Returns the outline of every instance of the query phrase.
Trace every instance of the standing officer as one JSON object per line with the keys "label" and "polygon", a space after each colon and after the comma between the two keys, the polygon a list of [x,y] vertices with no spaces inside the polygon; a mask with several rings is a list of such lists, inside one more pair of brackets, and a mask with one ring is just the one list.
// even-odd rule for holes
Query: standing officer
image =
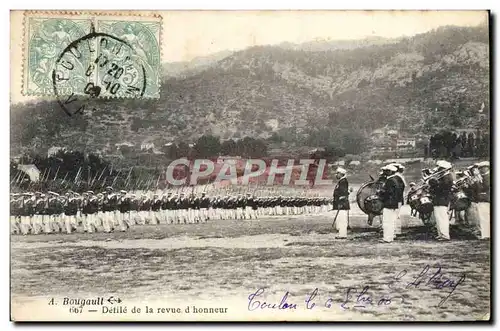
{"label": "standing officer", "polygon": [[404,204],[404,191],[406,186],[406,182],[404,178],[403,174],[405,167],[398,163],[394,163],[396,164],[391,164],[397,168],[397,170],[395,174],[396,178],[395,178],[399,186],[400,186],[398,190],[401,194],[400,198],[399,196],[398,211],[397,216],[395,224],[395,234],[397,235],[401,235],[402,233],[401,214],[401,209]]}
{"label": "standing officer", "polygon": [[[380,168],[379,177],[374,182],[376,191],[381,191],[387,178],[387,171],[384,171],[385,167],[385,166]],[[377,215],[372,214],[368,214],[368,220],[367,222],[369,226],[372,226],[374,221],[377,216]],[[379,223],[378,227],[379,231],[382,227],[382,215],[378,216]]]}
{"label": "standing officer", "polygon": [[453,184],[453,178],[450,169],[452,168],[452,164],[443,160],[437,162],[437,172],[442,173],[442,175],[438,175],[438,178],[429,178],[429,189],[432,197],[434,209],[433,213],[436,223],[437,232],[438,234],[436,239],[440,241],[445,241],[450,240],[449,227],[448,207],[451,200],[451,191]]}
{"label": "standing officer", "polygon": [[415,193],[417,189],[416,184],[415,182],[410,182],[409,185],[409,191],[407,195],[407,203],[410,207],[410,216],[415,217],[417,216],[417,208],[416,210],[417,205],[416,198],[415,200],[411,200],[411,198]]}
{"label": "standing officer", "polygon": [[481,177],[481,181],[477,185],[477,215],[479,219],[479,226],[481,235],[480,239],[486,239],[490,238],[490,165],[489,161],[484,161],[476,164],[479,171]]}
{"label": "standing officer", "polygon": [[383,238],[379,241],[382,243],[389,243],[394,241],[395,233],[395,223],[396,221],[401,192],[395,174],[397,172],[397,168],[392,165],[388,165],[382,168],[386,179],[380,193],[383,206],[382,222]]}
{"label": "standing officer", "polygon": [[338,234],[337,239],[347,239],[348,215],[350,209],[349,198],[349,192],[348,181],[346,177],[346,170],[340,167],[336,171],[336,177],[338,181],[334,189],[333,196],[333,209],[337,211],[336,216],[336,229],[338,230]]}

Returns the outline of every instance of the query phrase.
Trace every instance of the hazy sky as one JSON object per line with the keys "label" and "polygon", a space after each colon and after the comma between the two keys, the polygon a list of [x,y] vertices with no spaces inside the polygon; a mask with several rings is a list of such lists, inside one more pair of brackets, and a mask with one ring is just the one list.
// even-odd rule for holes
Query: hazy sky
{"label": "hazy sky", "polygon": [[[391,38],[416,35],[444,25],[474,26],[487,22],[487,11],[167,11],[154,12],[163,16],[162,45],[162,62],[189,61],[196,57],[207,55],[225,50],[239,50],[256,45],[278,44],[283,42],[300,43],[315,40],[339,40],[360,39],[372,36]],[[22,84],[23,52],[23,11],[13,11],[11,15],[11,60],[11,101],[15,103],[34,99],[20,93]]]}
{"label": "hazy sky", "polygon": [[224,50],[238,50],[255,45],[274,44],[285,42],[300,43],[318,39],[337,40],[360,39],[371,36],[378,36],[390,38],[413,35],[431,30],[440,26],[448,25],[474,26],[487,21],[487,11],[413,11],[409,12],[399,11],[303,11],[257,12],[253,11],[241,12],[228,11],[224,12],[207,12],[171,12],[163,14],[164,21],[163,40],[163,60],[168,62],[177,61],[188,61],[195,57],[206,55]]}

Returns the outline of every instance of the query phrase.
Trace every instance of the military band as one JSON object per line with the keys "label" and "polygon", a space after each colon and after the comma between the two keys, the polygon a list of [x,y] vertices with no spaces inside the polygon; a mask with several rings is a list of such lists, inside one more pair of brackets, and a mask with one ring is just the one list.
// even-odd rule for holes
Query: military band
{"label": "military band", "polygon": [[[404,168],[398,164],[390,164],[381,168],[382,172],[379,178],[371,186],[378,192],[363,199],[363,208],[369,217],[368,221],[370,226],[374,215],[379,215],[376,202],[380,201],[383,207],[382,218],[383,242],[392,242],[400,232],[400,208],[405,201],[410,207],[410,216],[420,218],[424,224],[436,233],[435,239],[439,241],[450,241],[450,220],[454,220],[457,225],[470,229],[479,239],[486,239],[490,237],[490,166],[488,161],[477,163],[471,166],[465,171],[457,171],[455,179],[452,170],[453,166],[449,161],[441,160],[436,162],[436,168],[423,170],[420,185],[411,181],[406,200],[404,195],[405,181],[402,175]],[[365,185],[361,187],[369,187]]]}

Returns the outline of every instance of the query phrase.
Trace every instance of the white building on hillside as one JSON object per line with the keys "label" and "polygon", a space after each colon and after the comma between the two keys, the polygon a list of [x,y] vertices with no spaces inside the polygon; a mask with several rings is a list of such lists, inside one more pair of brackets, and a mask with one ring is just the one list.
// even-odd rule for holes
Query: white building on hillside
{"label": "white building on hillside", "polygon": [[52,146],[54,147],[50,147],[47,153],[47,157],[50,157],[56,154],[60,151],[64,151],[67,149],[64,147]]}
{"label": "white building on hillside", "polygon": [[404,147],[409,148],[415,148],[416,146],[416,139],[414,138],[398,138],[397,141],[397,147],[400,148]]}
{"label": "white building on hillside", "polygon": [[151,150],[155,148],[154,143],[150,142],[143,142],[141,145],[141,151],[144,150]]}

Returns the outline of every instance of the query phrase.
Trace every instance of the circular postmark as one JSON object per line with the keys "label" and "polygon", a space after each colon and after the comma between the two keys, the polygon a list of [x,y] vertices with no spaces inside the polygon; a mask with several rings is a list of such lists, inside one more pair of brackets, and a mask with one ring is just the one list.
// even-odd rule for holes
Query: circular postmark
{"label": "circular postmark", "polygon": [[62,52],[57,59],[52,74],[52,81],[54,93],[61,108],[70,116],[91,110],[96,111],[96,102],[91,101],[100,98],[141,98],[144,94],[148,82],[146,73],[141,56],[129,42],[107,33],[97,32],[92,29],[90,33],[70,43]]}

